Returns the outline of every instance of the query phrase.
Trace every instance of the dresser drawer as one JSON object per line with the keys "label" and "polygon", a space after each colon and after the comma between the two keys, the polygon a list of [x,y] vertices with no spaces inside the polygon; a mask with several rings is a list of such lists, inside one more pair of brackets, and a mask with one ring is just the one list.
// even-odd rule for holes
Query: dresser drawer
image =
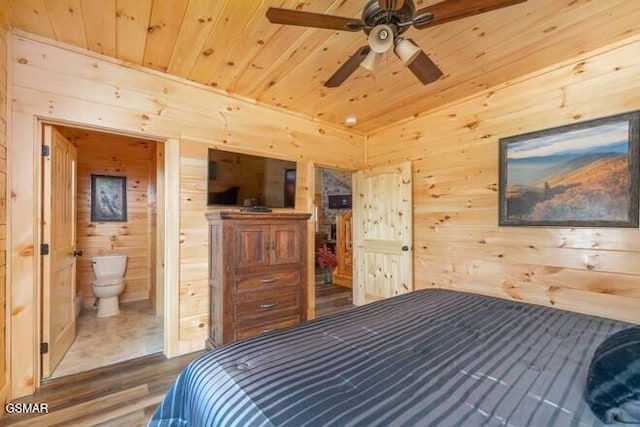
{"label": "dresser drawer", "polygon": [[300,282],[300,270],[293,270],[289,271],[285,271],[270,273],[267,272],[256,275],[241,276],[236,279],[236,288],[237,292],[242,292],[260,290],[266,290],[276,288],[280,288],[284,286],[298,286]]}
{"label": "dresser drawer", "polygon": [[275,290],[246,293],[238,296],[235,310],[237,322],[243,322],[260,319],[261,320],[272,319],[289,315],[296,314],[300,308],[299,293],[297,289],[293,288],[287,288]]}
{"label": "dresser drawer", "polygon": [[292,317],[290,318],[284,319],[244,329],[237,330],[235,339],[243,339],[248,338],[259,335],[279,329],[292,326],[299,324],[299,317]]}

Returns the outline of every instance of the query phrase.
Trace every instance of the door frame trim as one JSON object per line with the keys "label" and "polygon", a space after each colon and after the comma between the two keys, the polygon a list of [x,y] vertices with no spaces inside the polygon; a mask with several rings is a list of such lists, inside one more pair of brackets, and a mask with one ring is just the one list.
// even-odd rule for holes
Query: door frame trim
{"label": "door frame trim", "polygon": [[[315,204],[316,173],[322,169],[329,170],[337,170],[351,173],[351,180],[352,194],[355,190],[355,180],[354,175],[360,169],[351,169],[343,167],[338,167],[320,163],[310,162],[308,174],[308,186],[310,190],[306,208],[308,212],[312,213],[307,241],[309,273],[308,297],[308,312],[313,313],[313,317],[309,317],[309,320],[316,317],[315,308],[316,304],[315,293],[315,262],[316,258],[315,249],[315,238],[318,210]],[[355,264],[352,273],[353,280],[355,281]],[[354,295],[354,286],[352,283],[352,299]]]}
{"label": "door frame trim", "polygon": [[[13,160],[10,168],[33,168],[33,197],[18,204],[8,200],[8,222],[12,225],[14,219],[21,218],[27,227],[21,229],[23,236],[28,229],[32,242],[31,247],[9,252],[23,252],[27,260],[31,256],[31,261],[26,263],[14,260],[7,263],[7,298],[6,302],[7,322],[7,338],[10,392],[10,399],[32,394],[40,385],[42,378],[39,349],[41,339],[42,309],[42,262],[38,249],[42,241],[40,225],[42,221],[43,174],[41,162],[41,152],[44,125],[71,127],[155,141],[164,145],[164,257],[155,261],[164,263],[163,283],[164,287],[164,353],[168,358],[178,355],[179,307],[178,303],[179,251],[179,208],[179,139],[163,137],[61,120],[54,120],[34,115],[30,116],[31,127],[26,125],[25,114],[20,120],[12,119],[12,141],[20,134],[23,138],[21,150],[14,141],[9,145],[8,150]],[[31,281],[32,306],[26,308],[14,299],[16,289]],[[13,248],[16,236],[10,224],[7,231],[7,248]],[[20,328],[12,318],[12,313],[24,311],[24,315],[20,320]],[[12,181],[16,175],[15,170],[9,170],[8,187],[13,189]],[[32,223],[24,220],[27,205],[32,215]],[[17,360],[23,361],[17,370]],[[27,272],[27,264],[33,267]],[[12,345],[22,341],[23,345]],[[20,301],[26,305],[30,301]],[[27,156],[32,158],[29,163]]]}

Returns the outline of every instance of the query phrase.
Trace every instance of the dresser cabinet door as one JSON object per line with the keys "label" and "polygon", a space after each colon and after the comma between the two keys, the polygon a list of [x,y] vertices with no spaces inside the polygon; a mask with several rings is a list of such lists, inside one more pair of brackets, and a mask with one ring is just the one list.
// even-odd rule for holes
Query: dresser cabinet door
{"label": "dresser cabinet door", "polygon": [[279,264],[300,263],[302,253],[301,240],[303,229],[297,224],[274,224],[270,226],[271,253],[270,264]]}
{"label": "dresser cabinet door", "polygon": [[234,228],[234,241],[233,245],[235,254],[234,259],[236,267],[241,268],[254,267],[267,265],[270,261],[271,245],[269,233],[269,226],[263,225],[242,225]]}

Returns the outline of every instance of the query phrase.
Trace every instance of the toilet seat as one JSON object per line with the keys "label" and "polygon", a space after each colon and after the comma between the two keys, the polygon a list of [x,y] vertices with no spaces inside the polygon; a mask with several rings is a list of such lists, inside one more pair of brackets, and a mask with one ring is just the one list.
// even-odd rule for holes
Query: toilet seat
{"label": "toilet seat", "polygon": [[124,282],[122,281],[125,280],[121,277],[117,278],[105,278],[101,280],[97,280],[92,282],[92,286],[102,287],[105,286],[110,286],[119,285]]}

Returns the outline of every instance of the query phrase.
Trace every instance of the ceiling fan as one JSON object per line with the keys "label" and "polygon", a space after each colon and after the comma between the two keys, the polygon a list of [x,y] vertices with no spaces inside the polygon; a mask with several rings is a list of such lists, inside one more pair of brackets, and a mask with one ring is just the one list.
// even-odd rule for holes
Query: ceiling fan
{"label": "ceiling fan", "polygon": [[385,52],[393,48],[395,53],[417,78],[425,85],[438,79],[444,74],[412,40],[401,36],[411,27],[422,29],[527,1],[528,0],[444,0],[439,3],[416,10],[413,0],[370,0],[363,9],[361,19],[272,7],[267,10],[266,15],[271,23],[356,32],[362,30],[368,35],[368,44],[359,48],[324,84],[327,87],[338,87],[360,66],[373,71]]}

